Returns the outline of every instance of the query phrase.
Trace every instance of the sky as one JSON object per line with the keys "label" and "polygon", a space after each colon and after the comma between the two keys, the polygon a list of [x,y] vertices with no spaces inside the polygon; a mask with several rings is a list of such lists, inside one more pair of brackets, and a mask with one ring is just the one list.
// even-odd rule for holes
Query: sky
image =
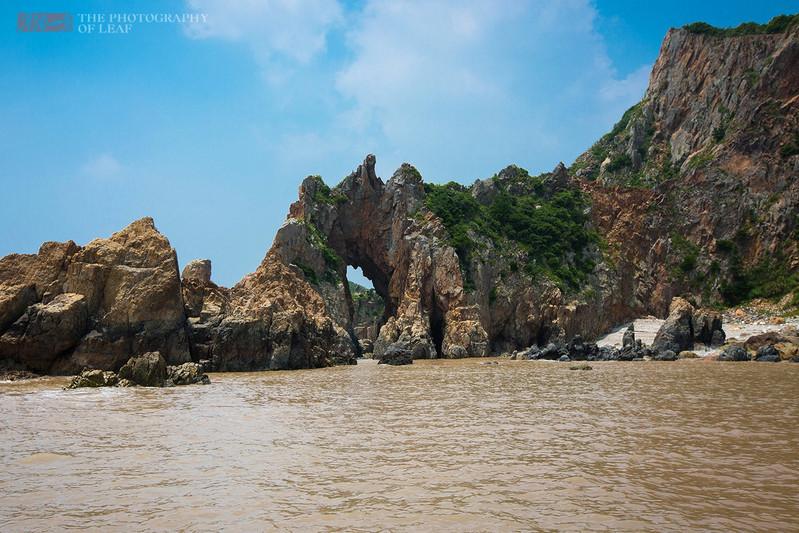
{"label": "sky", "polygon": [[[332,187],[357,168],[367,154],[376,153],[378,174],[386,181],[403,161],[415,165],[426,181],[472,183],[515,163],[534,174],[551,170],[561,161],[569,165],[620,118],[624,110],[641,100],[666,30],[699,20],[725,28],[748,20],[762,23],[779,14],[797,12],[795,1],[664,2],[565,0],[504,1],[292,0],[59,1],[36,2],[4,1],[0,10],[0,253],[36,253],[42,242],[74,240],[79,246],[107,236],[148,215],[177,251],[180,268],[193,259],[211,258],[213,282],[229,287],[257,268],[289,210],[303,177],[318,173]],[[18,13],[72,13],[72,32],[17,32]],[[146,15],[197,14],[198,22],[147,21]],[[120,26],[119,21],[141,14],[143,20]]]}

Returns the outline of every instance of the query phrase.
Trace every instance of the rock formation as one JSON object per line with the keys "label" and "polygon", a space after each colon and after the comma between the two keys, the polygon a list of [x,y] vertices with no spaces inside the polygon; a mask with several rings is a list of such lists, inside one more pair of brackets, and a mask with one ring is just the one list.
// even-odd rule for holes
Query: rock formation
{"label": "rock formation", "polygon": [[143,218],[107,239],[96,239],[82,248],[72,243],[45,243],[36,255],[11,255],[0,259],[0,360],[5,368],[57,374],[78,374],[82,369],[118,371],[128,359],[157,350],[169,366],[208,358],[214,370],[236,370],[310,368],[351,360],[350,337],[342,348],[322,299],[302,279],[302,273],[269,259],[232,289],[218,287],[210,281],[210,262],[194,262],[187,265],[183,282],[179,277],[177,258],[167,239],[156,230],[151,218]]}
{"label": "rock formation", "polygon": [[156,231],[151,218],[138,220],[108,239],[96,239],[82,248],[72,243],[45,243],[36,255],[11,255],[0,259],[0,300],[3,313],[0,317],[0,357],[41,373],[76,373],[85,367],[106,370],[118,370],[130,357],[154,349],[159,349],[170,363],[179,363],[191,360],[175,253],[166,238]]}
{"label": "rock formation", "polygon": [[[719,315],[690,304],[733,303],[756,296],[773,296],[794,290],[799,261],[799,45],[799,28],[795,25],[782,33],[719,38],[678,28],[667,33],[643,100],[625,113],[619,123],[569,168],[562,164],[538,178],[513,165],[472,186],[424,184],[418,170],[405,163],[385,182],[375,174],[375,157],[369,154],[359,168],[331,190],[319,176],[308,176],[260,266],[230,289],[213,284],[209,260],[191,261],[179,276],[176,253],[147,217],[121,231],[81,247],[72,242],[43,244],[37,255],[10,255],[0,259],[0,368],[43,373],[76,373],[82,370],[118,371],[130,358],[158,350],[168,366],[207,360],[215,371],[310,368],[353,362],[355,357],[371,350],[378,359],[482,356],[517,351],[518,357],[601,359],[678,358],[698,343],[720,346],[724,341]],[[644,314],[670,316],[650,351],[629,332],[621,350],[597,346],[589,341],[614,326]],[[380,317],[357,312],[346,276],[347,266],[360,267],[385,305]],[[728,349],[723,358],[742,359],[740,351]],[[178,380],[194,378],[187,367]],[[789,353],[771,341],[783,359]],[[105,380],[103,372],[85,379]]]}
{"label": "rock formation", "polygon": [[121,367],[118,374],[111,371],[105,371],[97,369],[87,369],[76,375],[66,389],[73,389],[91,387],[169,387],[196,384],[210,384],[210,379],[205,373],[201,364],[191,362],[187,362],[177,366],[167,366],[160,353],[156,351],[130,358],[126,364]]}
{"label": "rock formation", "polygon": [[700,343],[710,346],[715,343],[717,347],[722,345],[726,335],[722,328],[722,320],[721,313],[709,310],[697,310],[689,302],[682,298],[676,297],[671,302],[668,317],[655,336],[651,349],[656,355],[669,350],[676,355],[684,351],[693,350],[696,343]]}

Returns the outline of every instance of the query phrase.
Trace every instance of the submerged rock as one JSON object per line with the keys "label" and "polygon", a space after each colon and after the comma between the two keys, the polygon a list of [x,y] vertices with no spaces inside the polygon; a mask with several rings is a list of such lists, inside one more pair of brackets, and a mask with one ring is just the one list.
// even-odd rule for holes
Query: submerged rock
{"label": "submerged rock", "polygon": [[188,362],[178,366],[171,366],[167,367],[167,378],[166,382],[167,386],[179,386],[195,384],[210,384],[210,379],[205,373],[201,364],[192,362]]}
{"label": "submerged rock", "polygon": [[148,387],[164,387],[166,379],[166,363],[159,352],[150,352],[141,356],[132,358],[119,370],[119,378],[129,380],[137,385]]}
{"label": "submerged rock", "polygon": [[730,346],[723,351],[718,357],[718,361],[732,362],[736,362],[751,361],[751,357],[748,351],[744,348],[740,346]]}
{"label": "submerged rock", "polygon": [[781,360],[780,352],[776,349],[774,345],[766,345],[758,349],[755,356],[755,362],[780,362]]}
{"label": "submerged rock", "polygon": [[667,350],[656,353],[652,356],[653,360],[660,361],[673,361],[677,360],[678,356],[674,351],[670,350]]}
{"label": "submerged rock", "polygon": [[203,365],[199,363],[188,362],[180,365],[167,367],[159,352],[151,352],[142,356],[131,358],[120,370],[119,374],[109,371],[94,369],[82,371],[80,375],[74,377],[72,381],[66,388],[71,389],[87,387],[134,387],[138,386],[151,387],[157,387],[199,384],[209,384],[210,380],[204,371]]}
{"label": "submerged rock", "polygon": [[74,377],[66,389],[73,389],[89,387],[108,387],[117,386],[119,382],[118,376],[114,373],[110,371],[95,370],[85,370],[79,375]]}
{"label": "submerged rock", "polygon": [[412,364],[413,360],[412,353],[400,343],[393,343],[386,348],[379,360],[377,364],[385,364],[397,366]]}

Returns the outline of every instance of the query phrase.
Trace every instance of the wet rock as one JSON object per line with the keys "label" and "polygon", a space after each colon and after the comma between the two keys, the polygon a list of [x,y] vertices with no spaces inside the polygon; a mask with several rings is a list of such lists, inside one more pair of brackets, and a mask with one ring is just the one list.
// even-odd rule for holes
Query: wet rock
{"label": "wet rock", "polygon": [[454,345],[450,347],[450,357],[455,358],[461,358],[468,357],[468,353],[464,347],[460,346]]}
{"label": "wet rock", "polygon": [[718,357],[718,361],[734,362],[751,361],[751,356],[747,350],[740,346],[731,346],[722,351],[722,352]]}
{"label": "wet rock", "polygon": [[780,352],[776,349],[774,345],[767,345],[759,348],[756,353],[755,358],[755,362],[780,362],[781,360]]}
{"label": "wet rock", "polygon": [[575,335],[567,346],[568,352],[568,356],[573,360],[586,360],[590,357],[595,357],[598,353],[598,346],[594,343],[584,342],[581,335]]}
{"label": "wet rock", "polygon": [[560,362],[571,362],[572,360],[569,356],[564,354],[557,359]]}
{"label": "wet rock", "polygon": [[179,386],[197,384],[210,384],[210,379],[205,373],[202,365],[198,363],[188,362],[178,366],[168,366],[167,371],[166,386]]}
{"label": "wet rock", "polygon": [[359,343],[363,354],[372,354],[374,350],[374,344],[371,340],[367,339],[359,339]]}
{"label": "wet rock", "polygon": [[554,343],[550,343],[539,352],[538,357],[539,359],[552,360],[557,360],[564,356],[568,357],[569,353],[567,345],[561,341]]}
{"label": "wet rock", "polygon": [[17,381],[35,379],[39,377],[39,375],[28,371],[22,370],[7,370],[5,371],[0,371],[0,381]]}
{"label": "wet rock", "polygon": [[711,348],[718,348],[724,345],[726,338],[726,333],[722,330],[717,330],[713,332],[710,344]]}
{"label": "wet rock", "polygon": [[394,343],[387,348],[379,359],[378,364],[386,364],[396,366],[407,365],[413,363],[413,358],[411,352],[400,343]]}
{"label": "wet rock", "polygon": [[605,345],[600,347],[596,359],[600,361],[608,361],[619,360],[620,351],[614,346],[610,345]]}
{"label": "wet rock", "polygon": [[656,353],[652,356],[653,360],[660,361],[675,361],[678,356],[674,351],[670,350],[666,350]]}
{"label": "wet rock", "polygon": [[150,352],[141,356],[130,358],[126,364],[122,366],[119,372],[119,378],[129,380],[137,385],[148,387],[164,387],[166,379],[166,364],[163,358],[159,352]]}
{"label": "wet rock", "polygon": [[108,387],[117,386],[119,381],[118,376],[114,373],[110,371],[95,370],[85,370],[79,375],[74,377],[66,389],[73,389],[91,387]]}
{"label": "wet rock", "polygon": [[520,354],[520,359],[532,360],[536,360],[540,358],[540,354],[541,350],[536,346],[531,346]]}

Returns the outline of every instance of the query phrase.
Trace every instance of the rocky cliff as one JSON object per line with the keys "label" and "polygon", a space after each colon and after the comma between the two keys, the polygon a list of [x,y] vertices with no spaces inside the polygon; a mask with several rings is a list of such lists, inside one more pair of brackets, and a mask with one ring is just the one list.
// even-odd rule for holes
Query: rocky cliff
{"label": "rocky cliff", "polygon": [[642,101],[626,112],[619,124],[573,163],[569,173],[580,179],[580,185],[592,198],[592,221],[608,243],[621,278],[629,283],[629,307],[663,313],[674,294],[681,294],[703,304],[720,303],[732,305],[754,297],[776,297],[798,286],[799,253],[797,247],[799,217],[799,27],[795,24],[784,32],[723,37],[724,32],[694,33],[689,28],[669,30],[650,77],[650,85]]}
{"label": "rocky cliff", "polygon": [[[692,27],[668,31],[643,100],[626,112],[614,128],[568,168],[563,165],[538,177],[512,165],[470,186],[425,184],[415,167],[404,163],[387,182],[376,176],[373,154],[333,189],[318,176],[308,176],[259,268],[230,289],[212,283],[210,261],[193,261],[179,276],[175,251],[147,218],[115,234],[80,247],[72,243],[44,243],[37,255],[11,255],[0,259],[0,365],[41,372],[76,373],[83,368],[117,371],[130,357],[158,350],[168,364],[207,360],[212,370],[294,369],[349,363],[367,347],[378,357],[397,352],[416,358],[483,356],[580,336],[580,343],[641,313],[665,316],[675,295],[687,298],[676,307],[672,337],[660,339],[665,351],[676,352],[683,337],[700,338],[711,314],[679,311],[714,304],[733,304],[752,298],[795,294],[785,302],[798,306],[799,270],[799,29],[791,18],[775,32],[735,35]],[[358,311],[346,276],[348,265],[361,268],[384,303],[380,318]]]}
{"label": "rocky cliff", "polygon": [[129,358],[151,351],[159,351],[170,366],[207,358],[214,370],[245,370],[275,368],[311,368],[348,360],[338,347],[332,321],[326,316],[324,303],[293,270],[269,260],[231,289],[218,287],[210,281],[210,263],[192,262],[184,271],[183,282],[179,274],[176,254],[165,237],[158,232],[151,218],[143,218],[107,239],[96,239],[82,248],[72,243],[45,243],[36,255],[13,254],[0,259],[0,367],[19,368],[41,373],[76,374],[84,368],[118,371]]}

